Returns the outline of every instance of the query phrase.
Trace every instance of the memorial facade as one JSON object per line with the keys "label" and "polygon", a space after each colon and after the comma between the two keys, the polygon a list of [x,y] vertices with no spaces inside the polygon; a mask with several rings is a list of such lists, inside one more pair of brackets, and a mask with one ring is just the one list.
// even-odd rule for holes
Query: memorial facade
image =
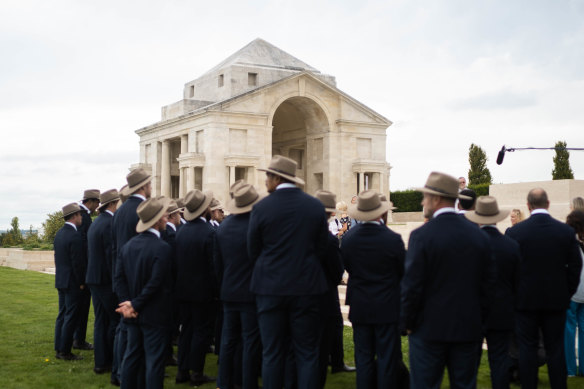
{"label": "memorial facade", "polygon": [[145,168],[153,174],[153,194],[180,198],[193,188],[211,190],[220,201],[227,200],[229,186],[239,178],[265,191],[265,174],[257,171],[257,167],[267,167],[272,155],[279,154],[294,159],[298,164],[298,174],[306,183],[304,190],[311,194],[320,189],[331,190],[337,194],[338,199],[349,200],[351,196],[366,188],[375,189],[388,195],[390,166],[386,160],[386,131],[392,122],[336,88],[336,80],[261,39],[256,39],[200,77],[185,84],[181,101],[162,107],[161,121],[136,131],[140,138],[140,163],[133,166]]}

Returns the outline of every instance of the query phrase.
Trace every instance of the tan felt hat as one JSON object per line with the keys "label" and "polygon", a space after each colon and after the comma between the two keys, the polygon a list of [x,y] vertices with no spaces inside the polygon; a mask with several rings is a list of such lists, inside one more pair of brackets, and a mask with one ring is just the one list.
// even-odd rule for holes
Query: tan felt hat
{"label": "tan felt hat", "polygon": [[105,205],[111,202],[119,200],[120,197],[118,191],[115,189],[110,189],[100,194],[100,200],[101,206]]}
{"label": "tan felt hat", "polygon": [[241,214],[246,213],[251,211],[254,205],[267,196],[265,195],[259,195],[256,190],[254,186],[249,184],[243,184],[236,190],[234,194],[234,198],[230,200],[227,204],[227,210],[232,214]]}
{"label": "tan felt hat", "polygon": [[171,214],[181,211],[181,208],[178,207],[177,201],[173,200],[170,200],[169,208],[168,209],[168,213]]}
{"label": "tan felt hat", "polygon": [[80,206],[76,203],[71,203],[66,205],[62,208],[63,216],[64,217],[68,216],[77,212],[80,212],[81,210]]}
{"label": "tan felt hat", "polygon": [[159,198],[153,198],[147,200],[143,202],[138,206],[137,211],[139,218],[140,219],[136,227],[136,231],[139,233],[146,231],[159,221],[160,219],[167,211],[171,201],[167,198],[157,199]]}
{"label": "tan felt hat", "polygon": [[210,204],[210,210],[212,211],[220,209],[224,209],[223,208],[220,202],[220,201],[214,198],[213,199]]}
{"label": "tan felt hat", "polygon": [[126,193],[127,186],[128,188],[127,184],[123,186],[122,186],[118,192],[118,195],[119,193],[121,203],[124,203],[130,195]]}
{"label": "tan felt hat", "polygon": [[348,215],[357,220],[364,221],[373,220],[381,216],[390,209],[390,205],[388,201],[382,202],[379,193],[373,190],[367,190],[359,193],[356,204],[350,204],[348,208]]}
{"label": "tan felt hat", "polygon": [[185,206],[184,217],[186,221],[191,221],[202,215],[206,211],[210,204],[213,198],[213,194],[212,191],[205,191],[203,192],[197,189],[189,191],[185,197]]}
{"label": "tan felt hat", "polygon": [[296,171],[297,167],[297,163],[293,160],[280,155],[274,155],[267,169],[259,168],[256,170],[269,172],[269,173],[280,176],[290,181],[300,185],[305,185],[305,181],[295,176]]}
{"label": "tan felt hat", "polygon": [[506,218],[510,212],[509,210],[499,210],[497,200],[491,196],[480,196],[477,200],[474,211],[468,211],[463,215],[471,221],[478,224],[494,224]]}
{"label": "tan felt hat", "polygon": [[389,209],[392,210],[394,210],[398,208],[394,207],[392,202],[387,200],[387,197],[383,194],[379,194],[381,203],[382,202],[386,202],[389,203],[390,207]]}
{"label": "tan felt hat", "polygon": [[235,191],[240,187],[245,184],[244,180],[242,179],[236,181],[230,186],[229,193],[231,198],[235,197],[234,196]]}
{"label": "tan felt hat", "polygon": [[127,187],[123,191],[124,195],[128,196],[132,194],[152,180],[152,176],[145,171],[143,168],[138,168],[131,171],[126,177],[127,183]]}
{"label": "tan felt hat", "polygon": [[324,205],[326,213],[327,212],[337,212],[336,207],[336,195],[333,193],[329,191],[323,190],[319,190],[315,193],[315,197]]}
{"label": "tan felt hat", "polygon": [[184,208],[185,204],[184,199],[184,197],[180,197],[182,198],[178,198],[176,201],[178,208]]}
{"label": "tan felt hat", "polygon": [[439,172],[431,172],[423,188],[418,188],[415,190],[422,192],[449,198],[457,198],[469,200],[472,198],[459,194],[458,190],[459,188],[459,182],[455,177]]}
{"label": "tan felt hat", "polygon": [[100,191],[97,189],[89,189],[84,191],[83,197],[82,201],[90,199],[95,199],[99,200],[100,198]]}

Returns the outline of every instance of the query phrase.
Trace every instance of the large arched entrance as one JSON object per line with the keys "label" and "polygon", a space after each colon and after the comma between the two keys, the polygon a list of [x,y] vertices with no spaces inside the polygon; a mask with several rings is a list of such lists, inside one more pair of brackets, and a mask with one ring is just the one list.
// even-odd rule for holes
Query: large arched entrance
{"label": "large arched entrance", "polygon": [[325,159],[325,136],[329,131],[329,124],[325,113],[321,107],[311,99],[306,97],[291,97],[280,104],[274,113],[272,123],[273,128],[272,137],[272,155],[279,154],[295,160],[298,164],[297,176],[301,178],[306,182],[305,191],[312,194],[317,190],[325,188],[328,181],[328,171]]}

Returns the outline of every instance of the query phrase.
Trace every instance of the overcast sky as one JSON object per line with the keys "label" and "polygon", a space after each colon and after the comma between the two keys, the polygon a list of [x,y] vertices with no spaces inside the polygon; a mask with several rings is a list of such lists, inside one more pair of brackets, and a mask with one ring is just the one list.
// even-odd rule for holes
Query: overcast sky
{"label": "overcast sky", "polygon": [[[521,151],[507,154],[503,166],[495,165],[497,153],[503,144],[509,147],[553,147],[557,140],[566,140],[569,147],[584,147],[584,1],[427,1],[224,1],[217,3],[193,1],[1,1],[0,10],[0,229],[8,228],[12,217],[19,216],[22,228],[39,227],[46,215],[71,201],[79,200],[85,188],[107,189],[123,186],[129,166],[140,159],[136,129],[160,121],[160,107],[181,100],[183,84],[196,78],[258,36],[337,79],[337,87],[394,122],[388,130],[387,158],[392,167],[389,186],[393,191],[423,185],[429,172],[436,169],[457,176],[468,174],[468,148],[472,142],[486,150],[494,183],[551,180],[553,151]],[[584,151],[572,151],[570,159],[576,179],[584,179]]]}

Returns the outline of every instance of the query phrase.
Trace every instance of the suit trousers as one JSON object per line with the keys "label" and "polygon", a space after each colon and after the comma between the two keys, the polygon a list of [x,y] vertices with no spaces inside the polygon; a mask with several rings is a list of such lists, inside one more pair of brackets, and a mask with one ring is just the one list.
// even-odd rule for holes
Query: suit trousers
{"label": "suit trousers", "polygon": [[117,368],[115,372],[112,367],[112,372],[111,377],[121,381],[122,377],[122,373],[127,344],[127,326],[125,322],[120,318],[115,332],[113,353],[114,351],[113,360],[113,365]]}
{"label": "suit trousers", "polygon": [[264,389],[281,389],[284,383],[284,374],[287,351],[292,347],[296,366],[298,387],[305,389],[317,389],[319,384],[319,350],[320,318],[319,306],[322,297],[318,295],[294,296],[280,296],[258,295],[256,299],[258,314],[258,320],[263,348],[262,377]]}
{"label": "suit trousers", "polygon": [[[487,330],[486,336],[488,351],[488,357],[492,387],[494,389],[508,389],[510,376],[509,371],[511,367],[511,359],[509,354],[511,338],[513,334],[513,330]],[[480,350],[482,350],[482,345],[480,345]]]}
{"label": "suit trousers", "polygon": [[397,323],[370,324],[360,323],[353,323],[353,335],[355,350],[355,361],[357,370],[356,385],[358,389],[377,388],[393,388],[397,386],[398,369],[401,358],[401,343]]}
{"label": "suit trousers", "polygon": [[115,332],[121,316],[116,312],[118,297],[113,293],[111,284],[106,285],[88,285],[91,291],[92,300],[94,309],[94,366],[100,368],[104,368],[112,366],[112,373],[117,372],[117,365],[113,360],[113,351]]}
{"label": "suit trousers", "polygon": [[[567,312],[565,334],[565,346],[567,370],[567,374],[570,376],[584,376],[584,303],[579,303],[571,301]],[[579,367],[576,363],[576,353],[575,349],[576,339],[576,328],[578,332],[578,355]]]}
{"label": "suit trousers", "polygon": [[334,326],[331,330],[332,332],[331,336],[330,355],[330,363],[333,368],[341,368],[345,365],[344,358],[343,336],[344,328],[344,322],[341,311],[340,307],[340,303],[338,299],[338,293],[337,295],[336,303],[334,307],[334,316],[328,319],[333,320]]}
{"label": "suit trousers", "polygon": [[202,373],[204,368],[206,354],[214,328],[214,302],[182,302],[180,305],[180,311],[182,328],[178,344],[178,367],[179,371],[186,372],[190,370],[193,372]]}
{"label": "suit trousers", "polygon": [[55,338],[54,347],[56,352],[70,353],[73,341],[73,335],[79,319],[78,310],[81,297],[81,290],[77,288],[60,289],[58,291],[59,310],[55,325]]}
{"label": "suit trousers", "polygon": [[257,318],[256,305],[252,303],[223,302],[224,311],[221,348],[219,361],[219,370],[218,387],[222,389],[228,389],[233,387],[233,384],[237,383],[235,379],[235,372],[240,369],[235,368],[237,350],[239,342],[243,343],[242,360],[240,360],[242,366],[242,385],[243,389],[257,389],[259,373],[261,353],[261,346],[259,330]]}
{"label": "suit trousers", "polygon": [[164,377],[166,353],[165,350],[168,339],[169,333],[168,329],[149,326],[148,325],[131,323],[133,324],[127,324],[127,345],[122,374],[121,387],[131,389],[146,388],[148,389],[163,388],[164,384]]}
{"label": "suit trousers", "polygon": [[478,350],[480,341],[472,342],[441,342],[424,340],[414,333],[409,336],[410,368],[410,389],[439,389],[442,382],[445,366],[448,370],[450,389],[476,389]]}
{"label": "suit trousers", "polygon": [[519,370],[522,389],[535,389],[537,386],[538,364],[537,356],[540,330],[542,335],[547,358],[549,381],[552,389],[565,389],[567,385],[567,372],[564,345],[564,336],[566,317],[566,311],[516,311],[516,323],[519,348]]}
{"label": "suit trousers", "polygon": [[82,344],[86,342],[86,334],[87,330],[88,318],[91,302],[91,293],[88,287],[81,291],[79,304],[78,315],[78,323],[74,333],[74,340],[78,343]]}

